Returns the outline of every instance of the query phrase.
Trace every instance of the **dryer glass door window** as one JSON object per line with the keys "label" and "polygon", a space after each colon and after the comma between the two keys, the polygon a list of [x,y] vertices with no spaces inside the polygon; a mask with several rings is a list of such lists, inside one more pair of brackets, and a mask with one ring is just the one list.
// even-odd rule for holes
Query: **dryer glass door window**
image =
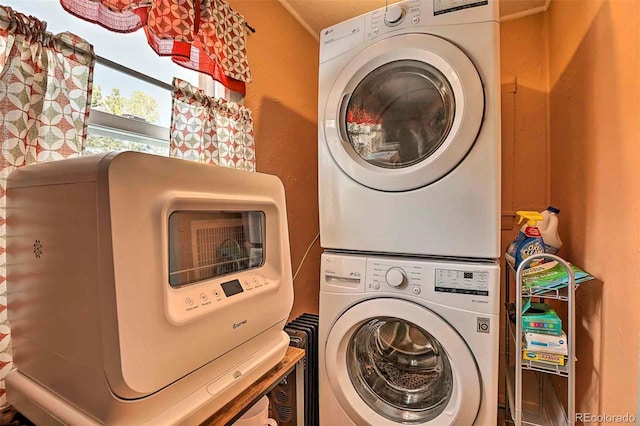
{"label": "dryer glass door window", "polygon": [[390,420],[400,423],[406,422],[408,418],[407,413],[411,413],[411,422],[416,423],[428,422],[438,417],[450,402],[454,381],[451,365],[447,354],[440,342],[427,332],[413,323],[397,318],[384,317],[370,320],[362,325],[353,335],[347,348],[347,368],[351,382],[362,399],[374,410]]}
{"label": "dryer glass door window", "polygon": [[444,142],[452,127],[455,115],[455,101],[452,88],[446,78],[439,70],[427,63],[413,60],[402,60],[386,64],[372,71],[361,81],[352,94],[346,109],[346,134],[352,147],[361,158],[373,165],[386,168],[402,168],[411,166],[420,162],[432,155]]}
{"label": "dryer glass door window", "polygon": [[454,170],[471,150],[480,131],[484,112],[484,93],[479,73],[471,59],[455,45],[439,37],[426,34],[403,34],[385,38],[366,47],[350,59],[331,84],[321,118],[321,135],[333,159],[341,170],[355,181],[374,190],[397,192],[413,190],[432,184]]}

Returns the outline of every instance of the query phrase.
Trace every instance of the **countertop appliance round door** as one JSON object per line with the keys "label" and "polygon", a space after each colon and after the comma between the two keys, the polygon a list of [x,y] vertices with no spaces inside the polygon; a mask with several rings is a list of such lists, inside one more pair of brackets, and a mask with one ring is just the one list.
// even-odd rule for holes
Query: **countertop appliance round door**
{"label": "countertop appliance round door", "polygon": [[456,167],[471,149],[481,126],[484,107],[484,95],[481,80],[474,65],[464,52],[448,41],[425,34],[405,34],[385,39],[366,48],[352,59],[336,80],[326,103],[324,130],[326,142],[335,161],[346,174],[362,185],[384,191],[406,191],[425,186],[440,179]]}

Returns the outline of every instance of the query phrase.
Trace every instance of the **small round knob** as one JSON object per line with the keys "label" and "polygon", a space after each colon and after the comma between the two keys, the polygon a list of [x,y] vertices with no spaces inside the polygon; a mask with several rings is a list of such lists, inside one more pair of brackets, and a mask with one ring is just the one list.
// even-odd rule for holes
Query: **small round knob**
{"label": "small round knob", "polygon": [[388,285],[392,287],[398,288],[404,285],[407,281],[407,277],[405,271],[398,267],[391,267],[386,273],[385,278]]}
{"label": "small round knob", "polygon": [[389,26],[393,26],[398,25],[402,21],[405,16],[405,10],[401,6],[396,5],[388,7],[385,13],[385,23]]}

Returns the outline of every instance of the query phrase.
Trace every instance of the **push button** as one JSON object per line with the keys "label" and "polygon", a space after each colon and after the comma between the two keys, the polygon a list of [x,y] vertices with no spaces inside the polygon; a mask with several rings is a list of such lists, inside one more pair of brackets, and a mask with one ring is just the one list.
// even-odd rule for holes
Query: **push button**
{"label": "push button", "polygon": [[414,286],[412,289],[412,293],[417,295],[421,293],[421,291],[420,287]]}

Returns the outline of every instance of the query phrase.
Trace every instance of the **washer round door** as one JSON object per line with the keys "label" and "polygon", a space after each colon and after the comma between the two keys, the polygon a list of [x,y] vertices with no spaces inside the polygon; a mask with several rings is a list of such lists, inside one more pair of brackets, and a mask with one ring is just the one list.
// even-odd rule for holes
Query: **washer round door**
{"label": "washer round door", "polygon": [[327,371],[331,387],[342,408],[356,424],[392,425],[403,424],[428,425],[461,424],[473,424],[481,404],[481,388],[478,367],[470,350],[460,335],[441,317],[424,307],[408,301],[396,299],[380,298],[362,302],[348,309],[336,322],[329,333],[325,354]]}
{"label": "washer round door", "polygon": [[339,75],[329,93],[325,107],[323,124],[325,140],[333,158],[345,173],[360,184],[382,191],[407,191],[431,184],[452,171],[464,158],[472,147],[481,127],[484,110],[484,95],[481,80],[475,66],[465,53],[453,44],[441,38],[425,34],[403,34],[384,39],[366,48],[352,59]]}

